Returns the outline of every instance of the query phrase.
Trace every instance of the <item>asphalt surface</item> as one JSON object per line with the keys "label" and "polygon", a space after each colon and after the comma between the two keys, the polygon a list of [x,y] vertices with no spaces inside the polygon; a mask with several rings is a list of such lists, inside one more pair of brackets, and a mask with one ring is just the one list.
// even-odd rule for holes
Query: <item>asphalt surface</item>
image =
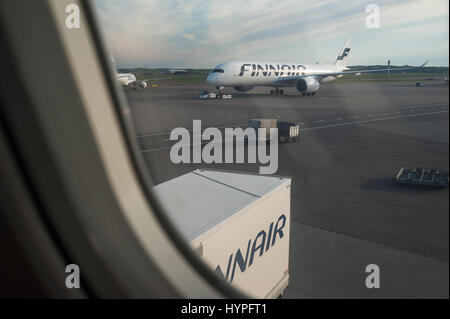
{"label": "asphalt surface", "polygon": [[[292,176],[291,213],[290,284],[285,293],[288,298],[449,298],[449,189],[437,189],[397,185],[393,179],[400,167],[437,168],[447,173],[449,168],[449,85],[441,81],[426,81],[423,87],[415,87],[415,82],[373,82],[333,83],[322,85],[316,96],[302,97],[293,89],[287,89],[284,96],[269,96],[269,88],[258,88],[246,93],[231,92],[234,98],[227,100],[199,100],[198,90],[208,86],[199,84],[162,83],[156,88],[152,87],[126,94],[139,145],[154,182],[158,184],[200,167],[208,167],[258,172],[259,164],[173,164],[169,157],[170,146],[175,142],[169,140],[170,131],[177,127],[192,128],[193,119],[202,119],[202,127],[245,127],[249,118],[270,118],[303,123],[303,130],[299,142],[279,144],[279,164],[277,174]],[[365,267],[374,263],[380,267],[380,289],[367,289]]]}

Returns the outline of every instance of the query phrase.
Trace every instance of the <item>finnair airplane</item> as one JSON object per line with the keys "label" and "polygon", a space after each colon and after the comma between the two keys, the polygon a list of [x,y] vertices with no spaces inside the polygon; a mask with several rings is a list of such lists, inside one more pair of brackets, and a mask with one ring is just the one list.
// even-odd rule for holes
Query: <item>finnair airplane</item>
{"label": "finnair airplane", "polygon": [[229,62],[220,64],[214,68],[207,78],[207,82],[215,85],[218,89],[226,87],[232,87],[236,90],[242,92],[250,90],[257,86],[274,87],[271,91],[271,95],[277,95],[284,94],[282,87],[296,87],[297,91],[303,95],[314,95],[319,89],[321,83],[329,82],[341,77],[346,74],[360,75],[362,73],[366,73],[403,70],[413,69],[423,67],[428,61],[419,67],[392,68],[380,69],[351,71],[346,65],[347,58],[350,51],[350,47],[351,39],[349,38],[340,52],[334,64],[314,64],[253,62],[248,61]]}

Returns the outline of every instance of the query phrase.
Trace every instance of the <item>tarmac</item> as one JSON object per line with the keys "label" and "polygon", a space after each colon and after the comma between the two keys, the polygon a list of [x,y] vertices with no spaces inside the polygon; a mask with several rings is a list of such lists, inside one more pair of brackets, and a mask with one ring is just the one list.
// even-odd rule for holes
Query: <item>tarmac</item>
{"label": "tarmac", "polygon": [[[250,118],[271,118],[304,124],[299,142],[279,144],[279,162],[277,174],[292,177],[291,213],[290,283],[285,292],[285,298],[449,298],[449,190],[395,184],[394,177],[401,167],[415,167],[436,168],[448,173],[449,165],[449,82],[437,81],[424,81],[424,87],[416,87],[414,81],[366,81],[323,84],[315,96],[303,97],[293,88],[285,89],[284,96],[271,96],[268,88],[258,87],[248,92],[225,91],[233,95],[233,99],[213,100],[199,100],[199,89],[208,89],[207,84],[162,82],[157,86],[126,93],[138,143],[154,183],[158,184],[198,168],[216,168],[257,172],[260,164],[172,164],[169,156],[170,148],[174,143],[170,138],[170,132],[177,127],[192,129],[192,120],[202,120],[202,128],[246,127]],[[380,288],[366,288],[367,275],[366,267],[371,264],[379,265],[380,273]]]}

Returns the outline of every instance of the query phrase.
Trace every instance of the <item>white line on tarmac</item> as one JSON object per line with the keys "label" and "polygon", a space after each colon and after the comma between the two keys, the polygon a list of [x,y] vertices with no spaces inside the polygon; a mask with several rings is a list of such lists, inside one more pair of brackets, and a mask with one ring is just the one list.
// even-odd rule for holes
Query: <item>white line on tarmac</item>
{"label": "white line on tarmac", "polygon": [[433,107],[446,105],[447,104],[439,103],[437,104],[424,105],[416,106],[405,106],[400,108],[403,110],[415,109],[420,108],[428,108]]}
{"label": "white line on tarmac", "polygon": [[[442,109],[447,109],[447,105],[446,107],[445,104],[439,103],[440,104],[435,104],[423,106],[406,107],[402,107],[402,109],[411,110],[411,109],[427,107],[431,107],[442,106]],[[142,138],[165,135],[170,135],[170,132],[163,132],[159,133],[153,133],[149,134],[139,135],[135,136],[138,138]],[[222,126],[217,128],[236,127],[246,125],[248,124],[246,123],[240,123],[242,124],[237,124],[226,126]],[[329,112],[328,114],[332,115],[337,114],[334,112]],[[397,110],[396,114],[401,114],[401,112]],[[373,113],[366,116],[368,116],[373,117]],[[357,114],[354,118],[358,118]],[[297,112],[297,110],[296,110],[292,112]],[[193,130],[188,130],[191,131]]]}
{"label": "white line on tarmac", "polygon": [[[171,146],[167,146],[169,147],[158,148],[154,149],[142,150],[141,153],[151,152],[156,151],[163,150],[167,150],[171,148]],[[181,145],[181,147],[186,146],[204,145],[209,143],[212,141],[203,141],[205,142],[197,143],[193,143]],[[221,144],[228,141],[232,141],[229,139],[223,139],[225,140],[216,141],[212,143],[219,143]],[[242,138],[237,138],[233,139],[233,143],[235,141],[245,140]]]}
{"label": "white line on tarmac", "polygon": [[[373,122],[389,120],[404,118],[424,116],[428,115],[437,114],[448,113],[449,111],[447,110],[445,111],[440,111],[432,112],[417,114],[413,114],[398,116],[389,117],[358,121],[342,123],[328,125],[308,128],[303,129],[300,131],[305,131],[321,129],[333,127],[344,126],[354,125]],[[171,146],[167,147],[159,148],[144,150],[140,152],[144,153],[163,150],[167,150],[171,148]],[[207,141],[200,144],[205,144],[209,142]],[[194,144],[190,144],[188,145],[192,145]]]}
{"label": "white line on tarmac", "polygon": [[165,147],[161,148],[159,148],[144,150],[140,152],[142,153],[151,152],[155,151],[166,150],[170,149],[170,147]]}
{"label": "white line on tarmac", "polygon": [[[144,138],[157,136],[166,135],[170,135],[171,132],[163,132],[159,133],[155,133],[142,135],[137,135],[136,138]],[[242,126],[244,125],[248,125],[248,123],[242,123],[240,124],[234,124],[225,126],[215,127],[218,128],[226,128],[231,127],[229,128]],[[191,130],[187,130],[190,132],[192,132],[192,128]]]}
{"label": "white line on tarmac", "polygon": [[306,131],[320,129],[332,127],[343,126],[360,124],[364,123],[380,121],[396,119],[422,116],[436,114],[444,113],[448,113],[448,109],[447,111],[440,111],[432,112],[417,114],[406,115],[390,117],[367,120],[366,120],[351,122],[341,123],[322,126],[307,128],[300,130],[302,131]]}
{"label": "white line on tarmac", "polygon": [[[162,141],[173,141],[169,138],[167,139],[162,139]],[[200,136],[201,138],[202,134],[202,133],[194,135],[196,137]]]}

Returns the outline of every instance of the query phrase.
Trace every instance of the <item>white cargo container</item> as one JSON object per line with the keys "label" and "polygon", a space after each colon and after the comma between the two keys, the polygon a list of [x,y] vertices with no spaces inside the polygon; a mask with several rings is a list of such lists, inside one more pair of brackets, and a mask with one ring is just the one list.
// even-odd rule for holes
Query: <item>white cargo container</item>
{"label": "white cargo container", "polygon": [[208,170],[197,170],[158,185],[154,189],[171,219],[191,246],[213,270],[222,275],[234,286],[250,296],[257,298],[277,298],[288,285],[289,242],[290,232],[290,178],[270,176],[264,176],[248,173]]}

